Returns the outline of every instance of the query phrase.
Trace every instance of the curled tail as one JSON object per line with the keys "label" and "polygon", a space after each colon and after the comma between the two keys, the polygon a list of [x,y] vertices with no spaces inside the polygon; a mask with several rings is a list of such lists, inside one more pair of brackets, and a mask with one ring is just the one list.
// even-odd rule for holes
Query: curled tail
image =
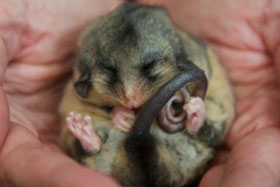
{"label": "curled tail", "polygon": [[134,164],[137,171],[143,180],[141,185],[147,186],[166,186],[166,184],[164,185],[164,181],[160,181],[158,177],[160,175],[159,170],[158,162],[157,161],[158,157],[157,153],[156,140],[150,133],[150,128],[152,123],[155,118],[159,113],[161,109],[174,94],[183,87],[190,83],[194,83],[195,85],[194,95],[204,98],[206,93],[207,87],[207,79],[203,71],[197,68],[193,68],[195,69],[188,70],[179,74],[173,78],[160,88],[155,94],[145,105],[140,112],[130,133],[126,139],[124,144],[129,160]]}

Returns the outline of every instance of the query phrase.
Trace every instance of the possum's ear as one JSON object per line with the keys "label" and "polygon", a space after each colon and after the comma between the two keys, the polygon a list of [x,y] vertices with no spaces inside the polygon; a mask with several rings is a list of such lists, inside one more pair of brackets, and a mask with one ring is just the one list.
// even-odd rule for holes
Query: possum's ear
{"label": "possum's ear", "polygon": [[74,83],[74,87],[76,91],[78,94],[79,95],[84,98],[87,98],[89,95],[90,89],[91,91],[92,85],[90,79],[90,74],[86,73],[87,74],[82,74],[78,80]]}

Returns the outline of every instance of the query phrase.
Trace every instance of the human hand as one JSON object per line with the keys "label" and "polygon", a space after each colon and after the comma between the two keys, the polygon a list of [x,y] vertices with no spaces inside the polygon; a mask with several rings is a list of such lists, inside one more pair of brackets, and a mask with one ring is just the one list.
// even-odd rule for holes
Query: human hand
{"label": "human hand", "polygon": [[0,81],[1,85],[0,90],[0,186],[40,187],[52,187],[117,186],[113,180],[96,172],[80,166],[69,158],[58,148],[56,140],[58,129],[57,105],[59,98],[57,94],[62,92],[63,82],[69,73],[71,65],[70,60],[76,41],[79,32],[88,21],[107,12],[117,6],[122,1],[114,0],[97,1],[89,0],[61,0],[53,1],[43,0],[39,1],[33,0],[28,1],[22,0],[11,0],[7,1],[0,1]]}
{"label": "human hand", "polygon": [[280,77],[279,73],[280,67],[280,4],[278,0],[237,0],[233,1],[221,0],[211,1],[213,0],[175,0],[171,1],[165,0],[142,0],[141,2],[163,5],[168,8],[177,24],[183,29],[208,41],[216,50],[228,73],[233,86],[236,98],[236,106],[237,116],[228,133],[224,148],[218,156],[216,161],[202,179],[200,187],[245,187],[252,186],[257,187],[280,186],[280,164],[278,157],[280,154],[280,133],[279,129],[280,115],[280,93],[278,81]]}
{"label": "human hand", "polygon": [[[87,20],[103,13],[96,11],[83,11],[92,8],[89,4],[100,11],[109,3],[109,8],[115,7],[116,1],[99,3],[83,0],[76,4],[61,0],[55,3],[43,2],[25,3],[14,1],[2,2],[0,7],[8,7],[3,11],[0,23],[0,79],[2,84],[6,63],[10,63],[5,72],[6,80],[3,86],[6,93],[11,115],[11,120],[18,123],[9,123],[7,105],[1,88],[0,93],[0,141],[1,145],[0,160],[0,173],[1,179],[5,179],[5,185],[16,186],[79,186],[108,182],[108,179],[100,176],[94,172],[80,167],[62,154],[53,143],[57,124],[56,107],[57,99],[45,100],[54,97],[54,89],[59,87],[57,81],[69,72],[69,63],[65,61],[72,50],[78,31]],[[280,51],[279,47],[278,22],[280,9],[275,0],[270,1],[266,0],[228,1],[223,0],[211,1],[156,0],[162,4],[168,6],[178,24],[186,30],[209,41],[216,50],[227,69],[235,90],[237,101],[237,118],[229,131],[225,149],[216,163],[206,174],[201,182],[201,186],[278,186],[278,178],[280,171],[280,167],[276,159],[279,154],[279,131],[277,127],[279,120],[278,110],[279,92],[275,71],[279,70]]]}

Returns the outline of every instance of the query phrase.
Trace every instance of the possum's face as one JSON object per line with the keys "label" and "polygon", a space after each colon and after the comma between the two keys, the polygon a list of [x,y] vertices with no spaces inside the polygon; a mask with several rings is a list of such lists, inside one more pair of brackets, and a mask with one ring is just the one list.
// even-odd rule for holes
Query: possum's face
{"label": "possum's face", "polygon": [[139,8],[134,10],[132,6],[127,9],[123,8],[119,9],[100,20],[94,25],[88,28],[82,37],[77,59],[77,65],[76,80],[74,86],[79,96],[87,102],[109,106],[121,105],[131,109],[140,107],[148,99],[154,94],[157,89],[177,73],[183,67],[179,67],[178,62],[185,55],[182,55],[183,48],[178,38],[176,38],[173,27],[166,12],[159,8],[143,9]]}
{"label": "possum's face", "polygon": [[[167,44],[163,47],[147,42],[143,47],[128,47],[120,46],[113,51],[113,49],[110,53],[102,54],[97,54],[95,59],[86,59],[90,62],[82,62],[87,58],[83,58],[83,54],[80,54],[81,59],[80,64],[80,68],[75,86],[77,92],[85,101],[112,106],[121,105],[131,109],[140,107],[143,103],[153,95],[158,88],[176,74],[177,70],[175,63],[175,58],[170,54],[168,54],[168,49],[171,47]],[[158,41],[154,43],[160,42],[163,43],[163,41]]]}

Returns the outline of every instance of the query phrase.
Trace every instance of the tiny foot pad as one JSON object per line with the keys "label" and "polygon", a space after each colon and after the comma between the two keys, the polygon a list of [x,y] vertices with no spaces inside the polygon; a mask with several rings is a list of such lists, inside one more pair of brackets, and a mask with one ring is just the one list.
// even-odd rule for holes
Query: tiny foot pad
{"label": "tiny foot pad", "polygon": [[97,134],[96,135],[95,129],[92,123],[91,117],[87,115],[83,117],[82,116],[81,114],[74,112],[69,112],[67,116],[66,117],[66,124],[68,128],[74,135],[77,139],[79,139],[84,149],[90,152],[95,153],[99,151],[101,146],[101,141]]}

